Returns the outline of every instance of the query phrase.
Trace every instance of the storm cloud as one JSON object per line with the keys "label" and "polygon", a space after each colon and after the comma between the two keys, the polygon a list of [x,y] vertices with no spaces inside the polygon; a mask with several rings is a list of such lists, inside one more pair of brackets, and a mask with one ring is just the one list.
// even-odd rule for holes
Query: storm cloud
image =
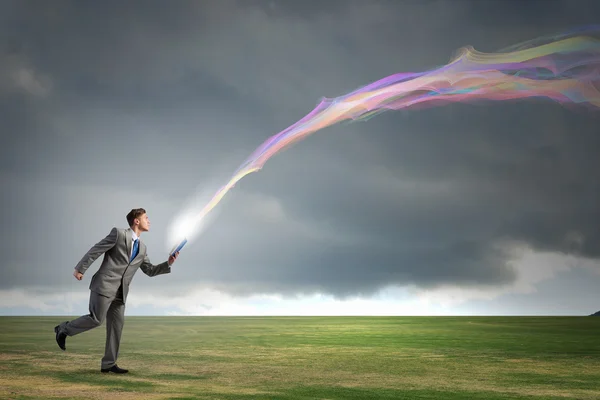
{"label": "storm cloud", "polygon": [[[3,2],[0,50],[0,117],[3,122],[0,161],[4,206],[0,209],[2,267],[0,289],[36,287],[53,293],[75,287],[70,273],[83,254],[115,226],[125,226],[125,214],[134,206],[147,208],[153,229],[144,235],[153,263],[165,259],[168,226],[197,190],[215,192],[258,145],[310,112],[322,96],[334,97],[396,72],[425,70],[446,63],[461,45],[491,52],[522,41],[595,22],[600,6],[593,1],[531,1],[523,2],[409,1],[284,2],[280,1],[159,2]],[[272,158],[262,171],[245,177],[220,203],[213,223],[183,251],[171,275],[158,279],[136,279],[134,285],[176,294],[199,284],[237,295],[258,293],[368,295],[391,285],[489,287],[515,282],[514,247],[600,258],[600,157],[600,113],[567,109],[544,99],[479,105],[456,104],[427,110],[390,112],[365,122],[330,127]]]}

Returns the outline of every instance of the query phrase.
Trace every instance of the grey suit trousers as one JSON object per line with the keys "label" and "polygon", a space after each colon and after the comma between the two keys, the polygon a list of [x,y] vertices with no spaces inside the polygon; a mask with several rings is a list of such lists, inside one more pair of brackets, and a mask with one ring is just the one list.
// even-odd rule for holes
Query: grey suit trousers
{"label": "grey suit trousers", "polygon": [[124,317],[125,305],[123,301],[123,292],[121,286],[114,297],[106,297],[91,290],[89,306],[89,314],[80,317],[70,322],[65,322],[60,325],[60,329],[70,337],[100,326],[106,319],[106,335],[105,354],[101,362],[101,368],[109,368],[116,364],[119,350],[121,335],[124,323]]}

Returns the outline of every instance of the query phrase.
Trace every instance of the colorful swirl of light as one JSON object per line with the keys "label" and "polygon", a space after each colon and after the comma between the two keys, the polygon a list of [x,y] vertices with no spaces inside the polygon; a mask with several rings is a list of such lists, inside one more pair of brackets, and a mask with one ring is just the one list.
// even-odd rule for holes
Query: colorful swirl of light
{"label": "colorful swirl of light", "polygon": [[219,189],[197,216],[198,220],[204,218],[242,178],[249,174],[260,170],[270,158],[280,151],[320,130],[345,120],[365,120],[385,111],[427,106],[437,106],[450,103],[479,101],[483,100],[500,101],[537,97],[550,99],[561,104],[586,105],[596,109],[600,108],[600,41],[590,35],[600,31],[600,26],[585,26],[557,35],[539,38],[516,45],[497,53],[482,53],[470,47],[461,48],[449,64],[424,72],[400,73],[381,79],[338,98],[323,98],[314,110],[296,123],[265,141],[235,172],[227,183]]}

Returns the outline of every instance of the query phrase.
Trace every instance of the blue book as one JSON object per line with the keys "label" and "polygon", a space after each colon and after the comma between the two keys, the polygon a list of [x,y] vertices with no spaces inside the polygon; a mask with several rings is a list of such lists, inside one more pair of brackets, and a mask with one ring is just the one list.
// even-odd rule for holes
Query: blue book
{"label": "blue book", "polygon": [[183,248],[187,242],[187,238],[184,238],[180,244],[173,250],[171,251],[170,255],[173,256]]}

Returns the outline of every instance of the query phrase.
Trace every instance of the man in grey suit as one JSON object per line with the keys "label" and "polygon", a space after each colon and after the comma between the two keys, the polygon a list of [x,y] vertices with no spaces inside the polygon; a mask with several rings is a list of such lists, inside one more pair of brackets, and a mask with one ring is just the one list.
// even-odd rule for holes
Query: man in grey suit
{"label": "man in grey suit", "polygon": [[148,258],[146,246],[140,239],[141,233],[149,230],[150,222],[144,208],[133,209],[125,216],[130,227],[126,229],[113,228],[109,234],[89,250],[76,266],[73,275],[78,280],[82,280],[83,275],[92,263],[104,253],[104,259],[98,271],[92,277],[89,287],[91,291],[89,305],[89,314],[80,317],[72,321],[66,321],[55,327],[56,340],[61,350],[66,350],[65,342],[67,336],[73,336],[97,327],[106,319],[107,326],[105,354],[101,362],[101,372],[125,373],[129,371],[119,368],[116,364],[124,321],[124,311],[130,284],[138,268],[147,275],[151,277],[171,272],[171,267],[179,253],[169,256],[169,260],[157,265],[153,265]]}

